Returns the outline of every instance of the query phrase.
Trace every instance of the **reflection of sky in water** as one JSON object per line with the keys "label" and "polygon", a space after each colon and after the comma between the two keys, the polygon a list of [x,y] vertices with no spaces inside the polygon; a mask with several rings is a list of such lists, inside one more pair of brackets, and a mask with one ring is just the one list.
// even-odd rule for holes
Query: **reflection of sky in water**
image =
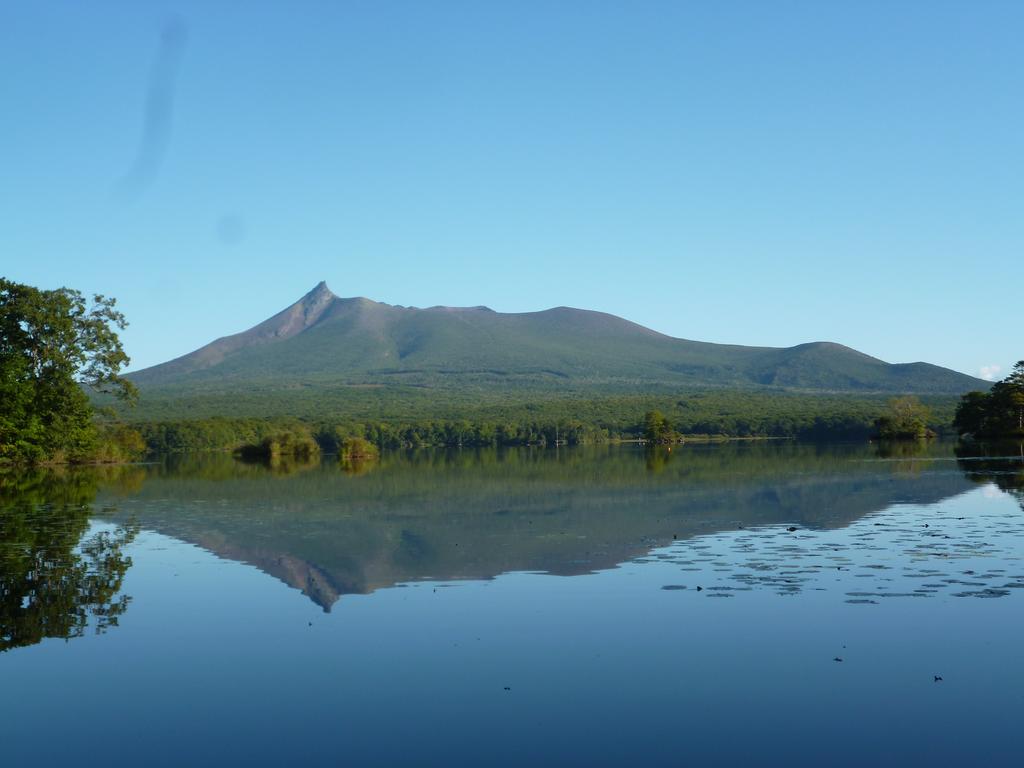
{"label": "reflection of sky in water", "polygon": [[[1,688],[0,723],[17,725],[17,739],[3,739],[13,766],[32,756],[44,764],[328,764],[595,765],[626,764],[932,765],[1017,764],[1016,724],[1024,690],[1018,643],[1024,623],[1015,584],[1024,581],[1021,510],[1016,501],[985,486],[932,505],[894,505],[838,529],[786,531],[786,526],[765,526],[710,534],[672,544],[608,570],[574,577],[512,572],[489,581],[416,582],[343,598],[330,614],[255,567],[218,558],[195,546],[145,530],[129,548],[134,561],[124,587],[135,599],[117,631],[65,643],[53,640],[0,657]],[[112,728],[120,735],[100,759],[77,746]],[[62,738],[43,738],[56,727]]]}
{"label": "reflection of sky in water", "polygon": [[1001,491],[995,483],[990,483],[983,486],[982,491],[985,498],[993,499],[997,498],[1001,495]]}

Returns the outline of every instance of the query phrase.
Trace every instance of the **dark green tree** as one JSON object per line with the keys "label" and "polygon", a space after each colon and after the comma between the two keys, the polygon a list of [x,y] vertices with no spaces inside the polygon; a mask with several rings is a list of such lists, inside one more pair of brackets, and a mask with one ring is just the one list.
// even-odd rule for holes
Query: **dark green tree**
{"label": "dark green tree", "polygon": [[1024,360],[1017,362],[1010,375],[993,385],[989,393],[972,392],[963,396],[956,412],[954,423],[960,434],[969,434],[976,437],[995,438],[1024,435]]}
{"label": "dark green tree", "polygon": [[126,327],[124,316],[115,309],[116,300],[96,294],[89,303],[80,292],[66,288],[43,290],[0,278],[0,460],[31,461],[87,458],[96,446],[97,433],[85,388],[113,394],[128,401],[137,397],[134,386],[118,374],[129,361],[116,332]]}
{"label": "dark green tree", "polygon": [[1017,419],[1017,428],[1018,432],[1024,433],[1024,359],[1016,363],[1011,373],[1002,383],[1007,392],[1007,397],[1011,405],[1015,407]]}
{"label": "dark green tree", "polygon": [[986,430],[986,423],[988,416],[989,393],[978,391],[972,391],[962,396],[954,417],[954,427],[961,436],[967,434],[976,435],[984,434]]}

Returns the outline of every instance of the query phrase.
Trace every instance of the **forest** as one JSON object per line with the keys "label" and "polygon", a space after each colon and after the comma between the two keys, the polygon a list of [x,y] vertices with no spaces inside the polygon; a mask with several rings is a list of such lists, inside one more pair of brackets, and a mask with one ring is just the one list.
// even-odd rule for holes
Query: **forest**
{"label": "forest", "polygon": [[[555,399],[468,411],[462,418],[362,419],[337,415],[320,418],[234,418],[172,419],[123,423],[123,427],[137,431],[151,453],[170,453],[199,450],[233,450],[286,433],[311,436],[325,453],[335,453],[345,437],[361,437],[382,448],[441,446],[493,446],[577,444],[643,440],[655,442],[702,439],[775,438],[809,440],[865,440],[877,434],[879,421],[890,411],[891,401],[887,397],[729,391],[722,390],[666,396],[626,396],[583,400]],[[950,434],[955,401],[949,397],[935,396],[922,398],[929,415],[928,429],[939,434]],[[658,431],[652,434],[652,421]]]}

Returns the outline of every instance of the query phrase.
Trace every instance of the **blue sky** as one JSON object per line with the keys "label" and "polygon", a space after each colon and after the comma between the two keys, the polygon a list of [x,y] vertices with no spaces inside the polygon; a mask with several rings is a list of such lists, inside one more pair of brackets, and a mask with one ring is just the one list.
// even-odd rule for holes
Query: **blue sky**
{"label": "blue sky", "polygon": [[135,369],[171,358],[276,313],[325,278],[336,294],[408,305],[488,305],[500,311],[530,311],[563,304],[612,312],[677,337],[778,347],[816,340],[838,341],[892,362],[926,360],[978,375],[983,367],[999,365],[998,378],[1024,353],[1021,337],[1024,228],[1024,2],[922,0],[823,2],[296,2],[7,3],[0,15],[0,147],[0,275],[45,287],[65,285],[116,296],[132,325],[123,335]]}

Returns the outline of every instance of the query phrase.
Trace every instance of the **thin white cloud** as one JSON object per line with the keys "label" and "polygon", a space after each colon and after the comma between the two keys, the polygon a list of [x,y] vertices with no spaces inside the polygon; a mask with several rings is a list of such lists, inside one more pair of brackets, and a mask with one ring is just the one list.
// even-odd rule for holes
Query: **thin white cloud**
{"label": "thin white cloud", "polygon": [[981,366],[979,373],[981,378],[991,381],[995,379],[1002,369],[1000,365],[996,364],[991,364],[993,365]]}

